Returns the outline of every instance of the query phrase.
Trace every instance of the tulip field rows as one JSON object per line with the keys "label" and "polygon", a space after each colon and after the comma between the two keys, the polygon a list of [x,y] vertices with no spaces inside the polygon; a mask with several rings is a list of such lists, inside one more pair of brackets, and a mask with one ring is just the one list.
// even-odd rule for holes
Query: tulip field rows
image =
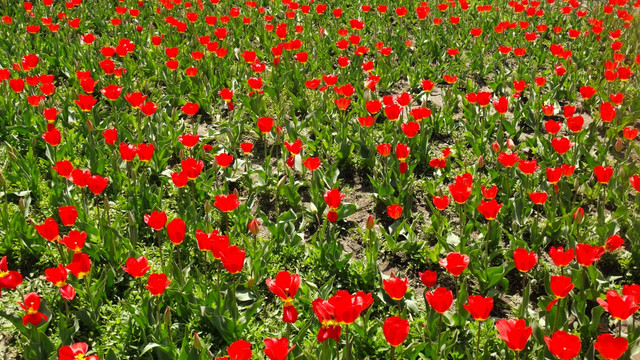
{"label": "tulip field rows", "polygon": [[640,29],[639,0],[458,0],[416,1],[256,0],[37,0],[18,2],[0,2],[0,356],[1,360],[246,359],[634,359],[640,351],[640,142]]}

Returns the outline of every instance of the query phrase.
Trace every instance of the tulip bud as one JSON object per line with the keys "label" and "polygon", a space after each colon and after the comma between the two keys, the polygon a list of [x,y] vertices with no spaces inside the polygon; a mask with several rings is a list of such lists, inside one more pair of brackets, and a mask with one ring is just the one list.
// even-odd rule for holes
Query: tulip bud
{"label": "tulip bud", "polygon": [[253,277],[249,277],[247,281],[247,285],[248,289],[252,289],[252,288],[255,284],[255,278]]}
{"label": "tulip bud", "polygon": [[205,213],[209,213],[211,209],[211,205],[208,199],[206,201],[205,199],[204,207]]}
{"label": "tulip bud", "polygon": [[616,142],[614,147],[615,151],[620,152],[622,149],[622,139],[620,138],[618,138]]}
{"label": "tulip bud", "polygon": [[6,181],[3,175],[2,174],[1,172],[0,175],[0,185],[4,187],[5,185],[6,187]]}
{"label": "tulip bud", "polygon": [[624,167],[620,167],[619,170],[619,174],[620,178],[626,178],[626,172]]}
{"label": "tulip bud", "polygon": [[248,227],[249,230],[253,235],[257,235],[259,231],[259,225],[260,225],[257,219],[254,219],[249,222]]}
{"label": "tulip bud", "polygon": [[92,120],[87,119],[87,129],[90,133],[91,132],[94,130],[94,127],[91,121]]}
{"label": "tulip bud", "polygon": [[180,160],[184,160],[185,158],[184,149],[180,149],[179,156]]}
{"label": "tulip bud", "polygon": [[283,131],[282,127],[278,125],[277,127],[276,125],[275,131],[276,129],[276,134],[277,136],[281,136],[283,135]]}
{"label": "tulip bud", "polygon": [[241,197],[240,196],[238,191],[237,188],[234,188],[233,193],[236,197],[237,198]]}
{"label": "tulip bud", "polygon": [[282,188],[283,187],[286,180],[286,175],[284,175],[279,181],[277,185],[277,188],[278,190]]}
{"label": "tulip bud", "polygon": [[10,150],[8,153],[11,160],[15,162],[17,162],[18,159],[17,158]]}
{"label": "tulip bud", "polygon": [[480,155],[478,158],[477,163],[477,167],[479,168],[483,168],[484,166],[484,159],[483,155]]}
{"label": "tulip bud", "polygon": [[492,150],[497,153],[498,152],[500,151],[500,146],[497,141],[494,141],[491,146]]}
{"label": "tulip bud", "polygon": [[375,225],[375,219],[371,215],[367,218],[366,223],[366,228],[369,230],[373,229],[373,228]]}
{"label": "tulip bud", "polygon": [[371,99],[371,91],[367,89],[366,91],[365,89],[364,97],[364,101],[370,101]]}
{"label": "tulip bud", "polygon": [[199,333],[194,333],[194,347],[199,351],[201,351],[203,348],[204,347],[201,339],[198,334]]}
{"label": "tulip bud", "polygon": [[581,224],[583,221],[585,216],[584,209],[581,207],[579,207],[575,212],[573,216],[575,221],[577,224]]}
{"label": "tulip bud", "polygon": [[128,218],[128,222],[130,226],[134,226],[136,224],[135,219],[132,212],[130,211],[127,212]]}
{"label": "tulip bud", "polygon": [[511,139],[507,139],[506,144],[507,148],[511,150],[514,150],[515,148],[515,144],[513,140]]}
{"label": "tulip bud", "polygon": [[106,212],[109,212],[110,210],[110,204],[107,196],[105,194],[104,199],[104,208]]}
{"label": "tulip bud", "polygon": [[170,329],[172,317],[171,314],[171,310],[169,306],[167,306],[164,315],[164,322],[166,327]]}
{"label": "tulip bud", "polygon": [[25,205],[24,198],[20,198],[19,201],[19,209],[24,213],[26,207]]}

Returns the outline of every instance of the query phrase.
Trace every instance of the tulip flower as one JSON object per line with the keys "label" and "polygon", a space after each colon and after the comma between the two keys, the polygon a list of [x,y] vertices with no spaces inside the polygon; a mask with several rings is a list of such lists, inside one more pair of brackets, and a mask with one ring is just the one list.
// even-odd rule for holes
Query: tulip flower
{"label": "tulip flower", "polygon": [[450,252],[445,258],[440,260],[439,264],[447,270],[451,275],[456,276],[460,276],[462,272],[466,269],[469,263],[469,256],[465,254],[461,254],[456,252]]}
{"label": "tulip flower", "polygon": [[463,305],[465,309],[469,312],[474,319],[481,322],[488,319],[489,315],[493,308],[494,301],[492,297],[485,297],[478,295],[472,295],[468,297],[467,304]]}
{"label": "tulip flower", "polygon": [[337,210],[339,207],[342,200],[345,196],[345,194],[340,194],[340,191],[338,189],[326,190],[323,197],[326,203],[329,208],[329,212],[327,213],[327,217],[328,221],[332,223],[337,221]]}
{"label": "tulip flower", "polygon": [[606,241],[604,247],[606,252],[612,252],[620,248],[624,248],[623,243],[624,245],[624,240],[620,235],[616,234],[609,236]]}
{"label": "tulip flower", "polygon": [[437,281],[437,273],[434,271],[427,270],[424,272],[419,272],[419,276],[421,280],[421,281],[425,287],[430,287],[434,286]]}
{"label": "tulip flower", "polygon": [[390,217],[395,220],[397,220],[402,214],[403,209],[402,206],[395,204],[387,207],[387,212],[389,216]]}
{"label": "tulip flower", "polygon": [[215,197],[214,206],[224,213],[230,212],[236,209],[240,204],[235,194],[230,194],[228,195],[219,195]]}
{"label": "tulip flower", "polygon": [[54,285],[59,288],[60,293],[63,298],[67,300],[73,300],[76,294],[75,289],[70,285],[66,283],[67,277],[68,276],[67,269],[61,264],[59,264],[58,267],[45,269],[45,280],[50,282]]}
{"label": "tulip flower", "polygon": [[8,289],[16,289],[23,281],[23,277],[19,272],[8,269],[7,261],[7,257],[3,256],[0,260],[0,295],[3,288]]}
{"label": "tulip flower", "polygon": [[594,246],[589,244],[583,243],[579,243],[576,247],[576,256],[578,264],[587,267],[591,266],[594,262],[600,260],[600,257],[604,254],[605,250],[603,246]]}
{"label": "tulip flower", "polygon": [[161,211],[154,211],[150,214],[145,214],[143,218],[145,223],[149,226],[156,231],[163,229],[167,221],[167,216],[165,212]]}
{"label": "tulip flower", "polygon": [[144,276],[151,267],[148,264],[148,260],[143,256],[137,258],[129,257],[126,261],[126,265],[121,268],[130,275],[135,278],[139,278]]}
{"label": "tulip flower", "polygon": [[273,338],[264,339],[265,348],[264,351],[265,355],[271,360],[286,360],[288,353],[294,349],[295,345],[289,348],[289,338],[279,338],[281,339]]}
{"label": "tulip flower", "polygon": [[515,265],[518,270],[522,272],[527,272],[531,270],[537,264],[538,260],[538,255],[534,251],[528,252],[522,248],[517,248],[513,253],[513,257]]}
{"label": "tulip flower", "polygon": [[245,249],[240,250],[236,245],[232,245],[226,249],[221,252],[221,257],[222,263],[224,267],[229,273],[234,274],[239,273],[242,269],[244,264],[245,258]]}
{"label": "tulip flower", "polygon": [[522,351],[526,346],[528,340],[532,333],[532,328],[526,326],[526,323],[524,319],[511,319],[507,320],[501,319],[496,322],[496,328],[498,332],[498,337],[504,341],[510,349],[516,352]]}
{"label": "tulip flower", "polygon": [[402,299],[406,293],[408,289],[409,280],[406,277],[401,279],[393,276],[388,280],[383,280],[383,288],[388,295],[394,300],[398,301]]}
{"label": "tulip flower", "polygon": [[435,194],[432,198],[435,207],[439,210],[443,210],[447,208],[450,202],[450,201],[449,197],[445,195],[441,196],[435,196]]}
{"label": "tulip flower", "polygon": [[561,360],[568,360],[577,357],[581,351],[581,341],[579,336],[569,334],[562,330],[558,330],[553,333],[551,337],[546,335],[544,338],[545,342],[550,352],[557,358]]}
{"label": "tulip flower", "polygon": [[439,287],[433,291],[428,291],[425,293],[425,297],[431,307],[437,312],[441,314],[447,311],[450,307],[453,301],[453,293],[449,290],[443,287]]}
{"label": "tulip flower", "polygon": [[277,274],[276,279],[267,279],[266,284],[271,292],[280,298],[284,302],[283,315],[283,322],[288,323],[295,323],[297,319],[298,315],[296,308],[291,304],[297,292],[301,281],[299,274],[291,274],[286,271],[282,271]]}
{"label": "tulip flower", "polygon": [[227,347],[227,353],[230,359],[231,360],[247,360],[251,359],[253,354],[251,348],[251,343],[244,340],[238,340]]}
{"label": "tulip flower", "polygon": [[83,278],[89,274],[91,269],[91,260],[87,253],[78,253],[73,255],[72,262],[66,266],[67,271],[68,269],[77,279]]}
{"label": "tulip flower", "polygon": [[167,224],[167,233],[170,241],[176,245],[180,245],[184,241],[185,235],[186,224],[185,224],[184,220],[180,219],[181,218],[176,218]]}
{"label": "tulip flower", "polygon": [[477,207],[478,211],[484,215],[487,220],[495,220],[499,211],[502,208],[503,204],[498,204],[496,200],[492,199],[491,201],[487,201],[481,200],[481,204]]}
{"label": "tulip flower", "polygon": [[597,301],[614,319],[624,321],[634,314],[640,307],[640,305],[636,305],[633,296],[626,295],[622,296],[615,290],[608,290],[606,294],[606,301],[598,297]]}
{"label": "tulip flower", "polygon": [[59,241],[64,245],[71,251],[75,253],[80,253],[86,242],[87,234],[85,231],[80,232],[77,230],[71,230],[68,235],[63,236],[62,240]]}
{"label": "tulip flower", "polygon": [[608,184],[613,174],[613,168],[610,166],[606,166],[606,167],[598,165],[599,166],[595,166],[593,171],[595,176],[596,176],[597,181],[602,184]]}
{"label": "tulip flower", "polygon": [[394,316],[386,319],[383,325],[383,333],[387,342],[393,347],[396,347],[402,344],[408,335],[410,328],[409,321],[406,319],[402,319],[398,316]]}
{"label": "tulip flower", "polygon": [[72,345],[61,347],[58,351],[58,360],[99,360],[97,355],[86,355],[89,350],[89,345],[82,342],[78,342]]}
{"label": "tulip flower", "polygon": [[78,216],[78,213],[75,207],[76,206],[70,205],[72,206],[62,206],[58,208],[58,212],[61,219],[62,224],[66,226],[73,226]]}
{"label": "tulip flower", "polygon": [[39,311],[41,300],[38,294],[34,292],[32,292],[25,295],[23,303],[18,303],[19,306],[27,312],[22,318],[22,322],[24,326],[31,324],[37,327],[43,320],[48,322],[48,317],[44,314]]}
{"label": "tulip flower", "polygon": [[150,292],[153,296],[157,296],[162,295],[167,287],[171,282],[164,273],[153,273],[148,278],[146,287]]}
{"label": "tulip flower", "polygon": [[602,334],[597,337],[594,347],[598,352],[603,359],[610,360],[617,360],[627,351],[628,347],[628,340],[622,337],[615,337],[610,334]]}

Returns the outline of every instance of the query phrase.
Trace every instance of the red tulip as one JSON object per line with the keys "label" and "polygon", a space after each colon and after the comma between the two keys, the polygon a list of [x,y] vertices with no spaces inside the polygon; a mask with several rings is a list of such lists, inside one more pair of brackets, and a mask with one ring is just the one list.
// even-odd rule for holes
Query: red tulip
{"label": "red tulip", "polygon": [[242,150],[244,154],[248,154],[252,151],[253,147],[253,144],[251,143],[242,143],[240,144],[241,150]]}
{"label": "red tulip", "polygon": [[41,300],[38,294],[34,292],[32,292],[25,295],[23,303],[18,303],[19,306],[27,312],[22,318],[22,322],[24,326],[31,324],[37,327],[43,320],[48,322],[48,317],[39,311]]}
{"label": "red tulip", "polygon": [[60,243],[64,244],[71,251],[75,253],[80,253],[86,242],[87,234],[85,231],[80,232],[77,230],[71,230],[69,235],[63,237]]}
{"label": "red tulip", "polygon": [[552,146],[557,153],[561,155],[565,153],[570,149],[572,145],[568,137],[562,137],[560,138],[553,138],[552,141]]}
{"label": "red tulip", "polygon": [[403,209],[402,206],[395,204],[394,205],[388,206],[387,209],[388,215],[395,220],[397,220],[402,214]]}
{"label": "red tulip", "polygon": [[219,195],[215,197],[214,206],[223,212],[230,212],[236,209],[240,205],[240,201],[238,200],[236,195],[232,193],[228,195]]}
{"label": "red tulip", "polygon": [[389,156],[391,152],[391,145],[387,143],[382,143],[384,144],[379,144],[376,148],[377,152],[384,157]]}
{"label": "red tulip", "polygon": [[186,226],[185,221],[177,217],[167,224],[167,233],[170,241],[177,245],[181,244],[184,240],[185,236]]}
{"label": "red tulip", "polygon": [[149,162],[151,159],[153,155],[155,147],[153,144],[149,144],[141,143],[137,145],[137,154],[140,160],[144,162]]}
{"label": "red tulip", "polygon": [[596,300],[615,320],[625,321],[637,311],[640,307],[640,305],[636,305],[633,296],[626,295],[620,296],[618,292],[614,290],[608,290],[606,294],[606,301],[600,298]]}
{"label": "red tulip", "polygon": [[435,207],[439,210],[443,210],[448,207],[448,206],[450,202],[449,197],[445,195],[441,196],[433,196],[432,200],[434,204]]}
{"label": "red tulip", "polygon": [[566,276],[551,276],[550,282],[550,286],[553,294],[556,298],[565,298],[574,287],[574,285],[571,278]]}
{"label": "red tulip", "polygon": [[614,105],[613,107],[613,104],[609,102],[603,102],[600,106],[600,118],[605,122],[612,122],[616,117],[616,109]]}
{"label": "red tulip", "polygon": [[252,358],[251,343],[244,340],[238,340],[227,347],[227,352],[229,356],[230,360],[248,360]]}
{"label": "red tulip", "polygon": [[221,252],[221,258],[223,265],[228,272],[232,274],[239,273],[242,269],[244,264],[245,258],[245,249],[240,250],[236,245],[232,245],[226,249]]}
{"label": "red tulip", "polygon": [[63,298],[67,300],[73,300],[76,294],[75,289],[70,285],[66,283],[67,277],[68,276],[67,271],[63,265],[59,264],[57,268],[49,268],[45,270],[45,280],[50,282],[54,285],[59,288],[60,293]]}
{"label": "red tulip", "polygon": [[54,241],[59,240],[59,230],[58,225],[53,218],[47,218],[42,225],[37,225],[36,223],[35,227],[38,233],[44,238],[51,242]]}
{"label": "red tulip", "polygon": [[273,338],[264,339],[265,348],[264,351],[265,355],[271,360],[286,360],[289,352],[295,348],[295,345],[289,348],[289,339],[285,338],[279,338],[281,339]]}
{"label": "red tulip", "polygon": [[383,280],[383,287],[387,294],[394,300],[401,300],[407,292],[409,283],[408,278],[402,278],[392,277],[388,280]]}
{"label": "red tulip", "polygon": [[273,127],[273,118],[267,117],[262,117],[258,119],[258,129],[261,133],[265,134],[270,132]]}
{"label": "red tulip", "polygon": [[321,324],[321,327],[317,335],[317,341],[323,342],[330,338],[334,339],[336,342],[340,342],[341,327],[338,323],[335,317],[335,308],[329,301],[318,298],[312,302],[312,308],[314,312]]}
{"label": "red tulip", "polygon": [[147,98],[147,95],[142,95],[142,93],[140,92],[137,92],[133,93],[129,93],[124,96],[125,100],[135,109],[136,108],[140,108],[140,106],[144,103]]}
{"label": "red tulip", "polygon": [[300,276],[297,274],[290,274],[286,271],[280,271],[277,275],[275,280],[267,279],[266,283],[271,292],[284,301],[283,312],[283,322],[288,323],[296,323],[298,315],[296,308],[292,304],[293,298],[297,292],[300,284]]}
{"label": "red tulip", "polygon": [[176,187],[181,188],[186,186],[189,180],[189,179],[185,172],[183,171],[181,172],[172,172],[171,177],[172,181]]}
{"label": "red tulip", "polygon": [[156,231],[161,230],[165,225],[167,221],[167,216],[165,212],[161,211],[154,211],[150,214],[145,214],[143,218],[145,223]]}
{"label": "red tulip", "polygon": [[75,223],[78,216],[78,213],[75,207],[76,206],[70,205],[72,206],[62,206],[58,208],[58,212],[61,219],[62,224],[66,226],[73,226]]}
{"label": "red tulip", "polygon": [[59,355],[58,360],[99,360],[98,356],[94,355],[87,356],[88,348],[88,344],[82,342],[78,342],[70,346],[62,346],[59,350]]}
{"label": "red tulip", "polygon": [[60,145],[61,141],[61,134],[59,130],[55,128],[56,127],[52,124],[47,124],[47,130],[42,136],[43,140],[52,146],[56,146]]}
{"label": "red tulip", "polygon": [[409,320],[403,319],[397,316],[393,316],[386,319],[383,325],[383,333],[387,342],[392,346],[396,347],[402,344],[408,335],[410,330]]}
{"label": "red tulip", "polygon": [[478,295],[472,295],[468,297],[467,304],[462,305],[471,315],[476,321],[484,321],[488,319],[489,315],[493,308],[494,302],[493,297],[485,297]]}
{"label": "red tulip", "polygon": [[114,101],[120,96],[122,89],[122,87],[112,84],[111,84],[101,90],[102,95],[106,97],[108,99],[112,101]]}
{"label": "red tulip", "polygon": [[157,111],[158,107],[158,105],[150,101],[146,101],[140,108],[141,112],[147,116],[151,116],[152,115]]}
{"label": "red tulip", "polygon": [[508,108],[508,102],[507,98],[503,97],[500,97],[499,99],[493,101],[493,105],[497,113],[501,114],[505,114],[507,112]]}
{"label": "red tulip", "polygon": [[424,272],[419,272],[419,275],[422,282],[425,287],[431,287],[435,285],[437,281],[437,273],[434,271],[427,270]]}
{"label": "red tulip", "polygon": [[518,351],[522,351],[526,346],[528,340],[532,333],[532,327],[527,327],[524,319],[513,319],[507,320],[501,319],[496,322],[496,328],[499,334],[498,337],[504,341],[511,350]]}
{"label": "red tulip", "polygon": [[599,165],[594,167],[594,174],[596,177],[599,183],[603,184],[607,184],[610,180],[613,174],[613,169],[610,165],[605,167]]}
{"label": "red tulip", "polygon": [[453,184],[449,185],[449,190],[455,202],[459,204],[463,204],[467,201],[471,194],[473,187],[473,176],[469,173],[465,173],[465,174],[457,176],[456,177]]}
{"label": "red tulip", "polygon": [[327,301],[334,307],[334,314],[337,322],[344,324],[352,324],[356,320],[360,313],[370,306],[373,301],[372,294],[360,291],[353,295],[345,290],[340,290]]}
{"label": "red tulip", "polygon": [[517,269],[522,272],[527,272],[531,270],[537,264],[538,260],[538,255],[533,251],[529,252],[522,248],[517,248],[513,253],[514,262]]}
{"label": "red tulip", "polygon": [[439,263],[442,266],[453,276],[459,276],[467,267],[469,263],[469,256],[465,254],[461,254],[456,252],[451,252],[445,258],[440,260]]}
{"label": "red tulip", "polygon": [[102,133],[106,143],[109,145],[114,145],[117,140],[118,133],[117,129],[113,128],[111,129],[105,129]]}
{"label": "red tulip", "polygon": [[162,295],[167,287],[171,282],[164,273],[153,273],[148,278],[146,287],[150,292],[153,296],[157,296]]}
{"label": "red tulip", "polygon": [[82,253],[73,254],[73,259],[70,264],[66,266],[66,269],[70,271],[74,276],[80,279],[88,275],[91,270],[91,259],[88,254]]}
{"label": "red tulip", "polygon": [[477,207],[478,211],[484,215],[487,220],[492,220],[496,219],[498,213],[503,205],[504,204],[498,204],[496,200],[492,199],[491,201],[487,201],[481,200],[481,204]]}
{"label": "red tulip", "polygon": [[94,195],[98,195],[102,193],[108,185],[109,181],[109,179],[105,177],[103,177],[99,175],[92,175],[88,180],[88,181],[87,185],[89,189]]}
{"label": "red tulip", "polygon": [[491,200],[495,198],[498,192],[498,187],[495,185],[494,185],[490,188],[486,188],[485,186],[481,186],[481,190],[483,197],[487,200]]}
{"label": "red tulip", "polygon": [[126,266],[123,266],[122,269],[134,278],[138,278],[142,277],[150,270],[150,266],[148,264],[148,260],[143,256],[137,258],[129,257],[126,261]]}
{"label": "red tulip", "polygon": [[85,95],[82,94],[78,95],[78,100],[74,100],[75,103],[79,106],[81,110],[86,112],[91,111],[93,107],[97,102],[97,100],[91,95]]}
{"label": "red tulip", "polygon": [[307,170],[312,171],[316,170],[320,167],[321,161],[318,157],[309,157],[303,161],[303,164]]}
{"label": "red tulip", "polygon": [[196,160],[193,158],[188,158],[181,161],[182,172],[186,176],[188,180],[194,180],[199,177],[204,167],[204,162],[201,160]]}
{"label": "red tulip", "polygon": [[537,161],[535,159],[531,160],[520,160],[518,163],[518,167],[524,174],[529,175],[533,174],[540,167],[537,165]]}
{"label": "red tulip", "polygon": [[187,103],[183,105],[181,109],[186,115],[191,116],[195,115],[199,110],[199,106],[197,103],[193,103],[187,102]]}
{"label": "red tulip", "polygon": [[590,98],[596,94],[596,89],[593,88],[589,86],[582,86],[579,90],[581,96],[586,100],[590,99]]}
{"label": "red tulip", "polygon": [[629,182],[632,187],[638,192],[640,193],[640,175],[636,174],[637,175],[633,175],[629,178]]}
{"label": "red tulip", "polygon": [[431,307],[437,312],[441,314],[447,311],[450,307],[453,301],[453,295],[451,291],[443,287],[437,287],[433,292],[429,291],[425,292],[425,297]]}
{"label": "red tulip", "polygon": [[569,334],[559,329],[558,331],[554,332],[551,337],[545,335],[544,339],[550,352],[558,359],[565,360],[573,359],[579,355],[581,351],[581,341],[579,336]]}
{"label": "red tulip", "polygon": [[593,262],[598,261],[605,251],[604,247],[600,246],[594,246],[589,244],[583,243],[579,243],[576,247],[576,256],[578,264],[586,267],[591,266]]}
{"label": "red tulip", "polygon": [[509,154],[502,152],[498,155],[497,159],[502,165],[509,168],[512,167],[520,160],[517,153],[513,153]]}
{"label": "red tulip", "polygon": [[3,256],[0,260],[0,296],[2,288],[11,289],[16,289],[21,283],[22,285],[23,277],[19,272],[10,270],[8,268],[7,261],[7,257]]}
{"label": "red tulip", "polygon": [[624,240],[620,235],[616,234],[615,234],[607,238],[607,239],[604,246],[605,250],[606,251],[611,252],[616,250],[620,248],[624,248],[623,243],[624,245]]}
{"label": "red tulip", "polygon": [[615,337],[610,334],[602,334],[597,337],[595,344],[594,342],[594,347],[603,358],[607,360],[617,360],[627,351],[628,347],[628,340],[622,337]]}
{"label": "red tulip", "polygon": [[65,178],[70,176],[72,171],[73,171],[73,166],[70,161],[66,160],[61,160],[63,161],[57,161],[55,166],[52,166],[52,169],[56,171],[60,176],[65,177]]}
{"label": "red tulip", "polygon": [[221,167],[225,168],[229,166],[233,161],[233,155],[228,154],[224,153],[221,153],[217,155],[216,154],[215,159],[217,164]]}

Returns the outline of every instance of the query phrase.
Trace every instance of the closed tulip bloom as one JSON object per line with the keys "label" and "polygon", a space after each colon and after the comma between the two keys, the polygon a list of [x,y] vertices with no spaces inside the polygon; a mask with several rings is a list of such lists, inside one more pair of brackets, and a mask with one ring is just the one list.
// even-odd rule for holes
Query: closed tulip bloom
{"label": "closed tulip bloom", "polygon": [[387,212],[389,216],[390,217],[395,220],[397,220],[402,214],[403,209],[402,206],[395,204],[387,207]]}
{"label": "closed tulip bloom", "polygon": [[189,102],[184,105],[183,105],[181,109],[186,115],[191,116],[195,115],[199,110],[199,105],[196,103],[189,103]]}
{"label": "closed tulip bloom", "polygon": [[227,347],[227,351],[230,360],[248,360],[252,358],[251,343],[244,340],[238,340]]}
{"label": "closed tulip bloom", "polygon": [[392,346],[396,347],[402,344],[408,335],[410,328],[409,322],[407,319],[403,319],[397,316],[394,316],[386,319],[383,325],[383,333],[387,342]]}
{"label": "closed tulip bloom", "polygon": [[554,332],[551,337],[547,336],[544,337],[545,342],[551,353],[557,358],[561,360],[568,360],[577,357],[581,351],[581,341],[579,336],[569,334],[559,329],[558,331]]}
{"label": "closed tulip bloom", "polygon": [[439,263],[442,266],[453,276],[459,276],[467,267],[469,263],[469,256],[465,254],[461,254],[456,252],[450,252],[445,258],[440,260]]}
{"label": "closed tulip bloom", "polygon": [[167,224],[167,233],[170,241],[177,245],[181,244],[184,240],[185,236],[186,226],[185,221],[179,218],[176,218]]}
{"label": "closed tulip bloom", "polygon": [[610,180],[613,174],[613,168],[610,166],[606,166],[606,167],[598,165],[593,170],[598,182],[602,184],[607,184]]}
{"label": "closed tulip bloom", "polygon": [[524,319],[511,319],[507,320],[501,319],[496,322],[496,328],[498,332],[498,337],[504,341],[511,350],[518,351],[522,351],[526,346],[528,340],[532,333],[532,328],[526,326],[526,323]]}
{"label": "closed tulip bloom", "polygon": [[472,295],[468,297],[467,304],[462,305],[471,315],[476,321],[484,321],[488,319],[489,315],[493,308],[494,301],[492,297],[485,297],[478,295]]}
{"label": "closed tulip bloom", "polygon": [[425,287],[431,287],[435,285],[437,281],[437,273],[434,271],[427,270],[424,272],[419,272],[419,275],[422,282]]}
{"label": "closed tulip bloom", "polygon": [[409,283],[408,278],[402,278],[392,277],[388,280],[383,280],[383,287],[389,296],[394,300],[401,300],[407,292]]}
{"label": "closed tulip bloom", "polygon": [[146,287],[150,292],[154,296],[158,296],[163,294],[165,290],[171,282],[164,273],[153,273],[148,278]]}
{"label": "closed tulip bloom", "polygon": [[441,314],[447,311],[450,307],[453,301],[453,295],[451,291],[443,287],[439,287],[432,292],[428,290],[425,294],[425,297],[430,306],[437,312]]}
{"label": "closed tulip bloom", "polygon": [[221,259],[224,267],[229,273],[234,274],[239,273],[242,269],[244,264],[245,258],[245,249],[240,250],[236,245],[232,245],[226,249],[221,252]]}
{"label": "closed tulip bloom", "polygon": [[346,325],[353,324],[361,313],[369,307],[373,302],[373,297],[370,293],[366,293],[362,291],[358,291],[354,295],[345,290],[338,290],[335,295],[329,298],[328,302],[333,308],[333,313],[337,322],[340,324]]}
{"label": "closed tulip bloom", "polygon": [[606,294],[606,301],[598,297],[597,301],[614,319],[624,321],[634,314],[640,307],[640,305],[636,305],[633,296],[626,295],[622,296],[615,290],[608,290]]}
{"label": "closed tulip bloom", "polygon": [[70,205],[72,206],[62,206],[58,208],[58,212],[61,219],[62,224],[66,226],[73,226],[75,223],[78,216],[78,213],[75,207],[76,206]]}
{"label": "closed tulip bloom", "polygon": [[533,251],[529,252],[522,248],[517,248],[513,253],[514,262],[517,269],[522,272],[527,272],[531,270],[538,262],[538,258],[537,254]]}
{"label": "closed tulip bloom", "polygon": [[167,216],[165,212],[161,211],[154,211],[150,214],[145,214],[143,218],[145,223],[152,228],[157,231],[161,230],[165,225],[167,221]]}
{"label": "closed tulip bloom", "polygon": [[574,285],[571,278],[567,276],[551,276],[550,281],[550,285],[553,295],[557,298],[565,298],[574,287]]}
{"label": "closed tulip bloom", "polygon": [[624,245],[624,240],[620,235],[616,234],[615,234],[613,235],[612,235],[606,240],[604,248],[605,248],[605,251],[611,252],[616,250],[620,248],[624,248],[623,243]]}
{"label": "closed tulip bloom", "polygon": [[433,196],[432,200],[434,204],[435,207],[439,210],[443,210],[447,208],[450,202],[450,200],[448,196],[444,195],[442,196]]}
{"label": "closed tulip bloom", "polygon": [[492,220],[496,219],[498,213],[503,205],[498,203],[495,199],[491,199],[493,200],[487,201],[481,200],[481,204],[477,207],[478,211],[484,215],[487,220]]}
{"label": "closed tulip bloom", "polygon": [[600,334],[595,342],[594,347],[598,352],[603,359],[610,360],[617,360],[627,351],[628,347],[628,340],[622,337],[615,337],[610,334]]}
{"label": "closed tulip bloom", "polygon": [[57,222],[52,218],[47,218],[42,225],[37,225],[36,223],[35,227],[37,231],[42,237],[51,242],[54,241],[59,240],[59,228]]}
{"label": "closed tulip bloom", "polygon": [[271,360],[286,360],[288,353],[294,349],[295,345],[289,348],[289,338],[279,338],[281,339],[273,338],[264,339],[265,348],[264,352],[267,357]]}

